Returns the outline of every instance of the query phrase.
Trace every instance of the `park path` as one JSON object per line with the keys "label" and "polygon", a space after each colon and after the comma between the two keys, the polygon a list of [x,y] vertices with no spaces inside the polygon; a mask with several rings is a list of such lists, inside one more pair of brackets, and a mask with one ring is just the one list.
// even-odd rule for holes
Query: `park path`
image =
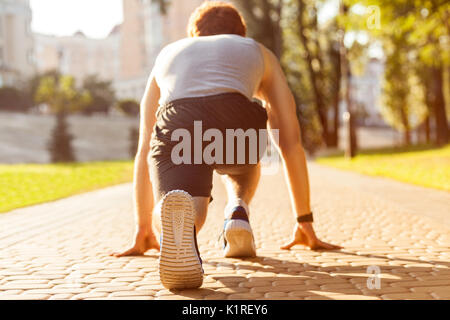
{"label": "park path", "polygon": [[[0,215],[0,299],[433,299],[450,299],[450,228],[448,224],[450,193],[411,186],[384,179],[371,178],[352,173],[343,172],[310,163],[309,168],[317,233],[322,239],[345,246],[340,252],[314,252],[299,246],[289,251],[280,250],[279,246],[290,236],[294,222],[282,174],[262,177],[261,183],[251,207],[251,220],[257,243],[258,257],[244,260],[223,258],[217,240],[223,224],[224,190],[217,177],[213,193],[214,199],[204,228],[199,235],[199,245],[204,263],[205,279],[201,289],[170,292],[163,288],[159,280],[157,265],[158,252],[150,251],[143,257],[114,258],[107,254],[127,245],[132,238],[133,220],[130,184],[121,185],[37,206],[17,210]],[[380,289],[369,289],[367,279],[373,275],[366,273],[369,266],[379,270]]]}

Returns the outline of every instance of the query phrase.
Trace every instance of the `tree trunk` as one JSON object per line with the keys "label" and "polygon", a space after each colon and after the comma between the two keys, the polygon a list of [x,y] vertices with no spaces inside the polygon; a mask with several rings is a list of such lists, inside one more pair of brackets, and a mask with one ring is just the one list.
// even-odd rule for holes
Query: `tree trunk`
{"label": "tree trunk", "polygon": [[427,144],[431,143],[430,126],[430,115],[428,115],[424,122],[425,139],[425,143]]}
{"label": "tree trunk", "polygon": [[351,89],[352,81],[351,82],[352,74],[350,68],[348,58],[345,61],[346,68],[345,68],[347,76],[346,77],[346,90],[345,97],[347,105],[347,110],[349,119],[348,132],[349,142],[348,140],[349,145],[348,147],[347,156],[352,158],[356,156],[357,148],[358,144],[357,140],[356,127],[356,117],[355,115]]}
{"label": "tree trunk", "polygon": [[283,6],[282,5],[282,0],[278,0],[278,4],[274,7],[274,12],[275,10],[277,18],[278,19],[273,22],[273,36],[274,48],[274,52],[279,59],[281,58],[283,49],[283,41],[281,24],[282,10]]}
{"label": "tree trunk", "polygon": [[409,146],[411,143],[411,134],[410,130],[409,121],[406,110],[402,107],[400,110],[402,123],[404,127],[403,137],[403,141],[405,146]]}
{"label": "tree trunk", "polygon": [[438,67],[432,67],[432,93],[433,101],[432,105],[436,123],[436,138],[435,143],[439,146],[445,145],[449,141],[448,122],[446,112],[445,100],[443,91],[444,87],[443,80],[443,70],[442,65]]}
{"label": "tree trunk", "polygon": [[322,138],[324,142],[327,146],[329,141],[328,136],[328,121],[327,114],[323,98],[322,92],[320,91],[319,76],[314,70],[313,65],[313,58],[310,50],[308,46],[308,39],[305,34],[305,30],[304,26],[303,15],[305,8],[303,0],[298,0],[299,11],[297,17],[299,28],[299,34],[301,42],[305,51],[305,53],[310,81],[312,86],[316,108],[322,127]]}
{"label": "tree trunk", "polygon": [[340,124],[339,113],[340,95],[341,87],[341,76],[342,78],[341,69],[341,56],[339,52],[335,55],[336,61],[334,65],[335,71],[335,84],[332,109],[333,111],[333,126],[330,132],[330,140],[329,147],[337,147],[339,140],[339,128]]}
{"label": "tree trunk", "polygon": [[[340,72],[342,76],[342,81],[340,87],[342,92],[342,96],[345,100],[347,109],[345,114],[345,118],[348,123],[347,128],[347,147],[345,151],[346,157],[352,158],[356,156],[358,146],[353,106],[352,100],[351,85],[351,79],[352,75],[350,67],[350,63],[347,57],[347,50],[344,43],[345,29],[341,27],[340,46],[340,61],[341,63]],[[348,11],[348,7],[344,5],[341,0],[339,11],[340,10],[340,15],[345,16]]]}
{"label": "tree trunk", "polygon": [[[253,0],[235,0],[234,2],[243,13],[247,21],[250,33],[251,36],[269,48],[280,60],[282,53],[283,42],[282,31],[280,24],[283,6],[283,1],[279,0],[275,3],[273,3],[269,0],[251,1]],[[261,16],[255,14],[255,8],[259,8],[263,12]]]}

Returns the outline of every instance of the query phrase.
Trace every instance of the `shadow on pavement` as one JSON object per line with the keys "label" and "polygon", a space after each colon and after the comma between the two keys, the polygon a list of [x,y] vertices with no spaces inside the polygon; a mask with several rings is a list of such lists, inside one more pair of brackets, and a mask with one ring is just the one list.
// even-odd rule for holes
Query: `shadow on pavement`
{"label": "shadow on pavement", "polygon": [[[405,293],[404,288],[408,288],[407,293],[420,292],[426,293],[429,287],[435,287],[442,286],[442,290],[450,287],[449,276],[450,261],[428,261],[395,257],[395,255],[363,254],[341,250],[336,251],[323,251],[343,254],[342,257],[335,257],[336,260],[342,259],[346,260],[351,256],[371,259],[370,263],[358,262],[358,258],[346,265],[336,266],[318,261],[322,266],[304,262],[261,256],[239,260],[231,258],[229,263],[222,259],[215,263],[213,258],[203,262],[206,265],[219,266],[227,270],[223,275],[205,272],[206,276],[215,280],[220,286],[214,287],[214,283],[210,282],[206,287],[194,290],[177,290],[172,292],[178,295],[197,299],[201,296],[222,299],[251,299],[257,296],[261,298],[276,299],[278,293],[280,299],[333,299],[333,295],[339,296],[362,295],[369,297],[380,297],[385,294]],[[375,274],[367,273],[367,269],[372,266],[379,266],[380,289],[369,289],[368,279]],[[409,290],[416,287],[421,287],[418,292]],[[220,297],[221,292],[225,297]],[[244,272],[238,273],[238,269]],[[424,285],[423,281],[429,283]],[[442,270],[444,274],[440,274]]]}

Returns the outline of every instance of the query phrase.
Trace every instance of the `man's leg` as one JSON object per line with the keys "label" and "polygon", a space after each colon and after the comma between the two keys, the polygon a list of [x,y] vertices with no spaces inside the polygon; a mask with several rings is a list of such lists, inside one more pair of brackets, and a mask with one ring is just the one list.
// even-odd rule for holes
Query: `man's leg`
{"label": "man's leg", "polygon": [[253,197],[256,191],[257,186],[259,181],[261,172],[260,167],[260,163],[248,171],[242,174],[228,174],[222,175],[222,180],[224,181],[227,191],[228,201],[231,202],[241,199],[248,205]]}
{"label": "man's leg", "polygon": [[256,248],[253,235],[249,220],[249,210],[248,206],[255,193],[260,176],[260,166],[257,165],[241,174],[228,174],[223,176],[227,191],[228,197],[228,203],[225,209],[224,241],[224,253],[225,257],[252,257],[256,255]]}

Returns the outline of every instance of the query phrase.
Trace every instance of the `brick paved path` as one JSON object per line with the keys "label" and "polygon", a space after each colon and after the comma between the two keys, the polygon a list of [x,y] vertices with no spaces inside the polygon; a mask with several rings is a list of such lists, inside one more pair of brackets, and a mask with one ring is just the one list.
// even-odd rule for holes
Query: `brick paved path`
{"label": "brick paved path", "polygon": [[[282,176],[264,176],[254,201],[251,205],[251,221],[257,241],[258,257],[244,260],[222,258],[217,239],[221,230],[225,201],[223,188],[218,179],[213,194],[216,200],[211,204],[209,218],[198,238],[206,275],[202,289],[171,292],[163,288],[159,282],[156,251],[149,251],[145,257],[111,258],[108,253],[124,246],[131,240],[133,221],[130,185],[122,185],[38,206],[18,210],[0,216],[0,299],[279,299],[450,299],[450,227],[443,222],[443,216],[450,207],[450,194],[342,172],[309,164],[317,233],[325,240],[344,245],[341,252],[313,252],[298,246],[289,251],[280,250],[279,246],[289,237],[294,222]],[[381,288],[370,290],[367,285],[367,266],[379,266]],[[421,215],[419,210],[413,211],[415,202],[420,209],[427,207],[436,212],[436,217]],[[401,204],[408,198],[408,205]]]}

